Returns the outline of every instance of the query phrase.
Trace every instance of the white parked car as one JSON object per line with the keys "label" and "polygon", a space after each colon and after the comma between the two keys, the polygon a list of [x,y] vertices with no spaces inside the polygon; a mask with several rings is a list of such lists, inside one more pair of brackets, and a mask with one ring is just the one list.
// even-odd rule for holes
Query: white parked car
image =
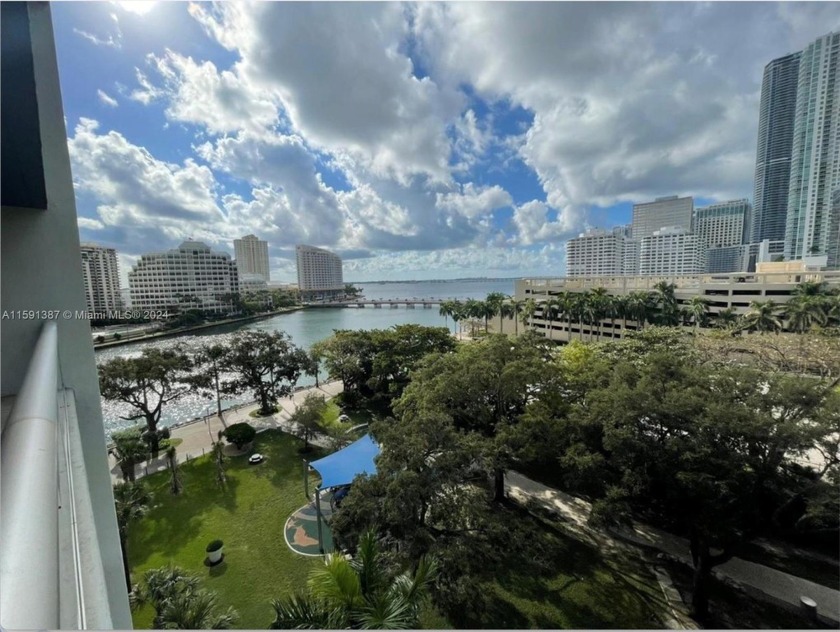
{"label": "white parked car", "polygon": [[263,461],[264,460],[264,456],[258,453],[255,453],[249,457],[249,463],[253,464],[257,464]]}

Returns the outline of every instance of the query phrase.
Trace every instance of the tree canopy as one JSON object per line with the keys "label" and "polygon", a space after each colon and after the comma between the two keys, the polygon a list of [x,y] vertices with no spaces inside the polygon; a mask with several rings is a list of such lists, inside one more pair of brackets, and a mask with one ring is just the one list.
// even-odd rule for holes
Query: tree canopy
{"label": "tree canopy", "polygon": [[180,347],[173,349],[144,349],[139,357],[124,358],[119,356],[98,367],[101,394],[105,399],[125,402],[138,412],[134,415],[122,418],[131,420],[144,419],[146,423],[148,444],[154,456],[158,453],[161,436],[158,426],[164,405],[185,395],[190,389],[189,380],[193,363]]}
{"label": "tree canopy", "polygon": [[226,368],[234,375],[225,387],[225,391],[232,394],[240,394],[249,390],[260,403],[260,414],[267,415],[273,412],[277,399],[290,394],[309,361],[305,351],[291,343],[288,336],[282,332],[246,331],[234,334],[225,360]]}

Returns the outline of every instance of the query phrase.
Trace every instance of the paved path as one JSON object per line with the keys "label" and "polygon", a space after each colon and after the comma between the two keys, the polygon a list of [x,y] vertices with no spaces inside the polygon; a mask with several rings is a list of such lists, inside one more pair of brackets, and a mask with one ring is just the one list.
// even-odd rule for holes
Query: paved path
{"label": "paved path", "polygon": [[[281,411],[269,417],[250,417],[249,413],[258,409],[259,405],[254,403],[222,412],[227,425],[247,421],[259,431],[275,428],[291,431],[294,425],[288,419],[309,392],[320,392],[329,400],[344,390],[341,381],[322,383],[319,387],[306,388],[296,391],[291,398],[287,397],[280,400]],[[171,434],[172,438],[179,438],[183,440],[177,447],[177,462],[182,463],[210,451],[219,431],[225,428],[217,414],[198,421],[174,428]],[[137,478],[166,469],[166,463],[163,456],[137,465],[135,470]],[[108,459],[113,483],[122,481],[121,471],[114,457],[109,454]],[[316,438],[311,442],[317,445],[323,445],[325,438]],[[226,453],[235,453],[235,446],[226,446]]]}
{"label": "paved path", "polygon": [[[715,568],[714,572],[723,577],[760,592],[774,600],[798,609],[801,597],[806,596],[817,602],[819,614],[836,623],[840,622],[840,591],[758,564],[734,558],[728,562]],[[591,534],[592,530],[586,526],[591,507],[590,503],[534,481],[514,471],[506,473],[506,486],[512,498],[523,500],[533,499],[567,519],[574,530]],[[612,535],[626,541],[656,549],[685,562],[691,563],[689,543],[687,539],[681,538],[652,527],[636,524],[632,529],[612,530]]]}

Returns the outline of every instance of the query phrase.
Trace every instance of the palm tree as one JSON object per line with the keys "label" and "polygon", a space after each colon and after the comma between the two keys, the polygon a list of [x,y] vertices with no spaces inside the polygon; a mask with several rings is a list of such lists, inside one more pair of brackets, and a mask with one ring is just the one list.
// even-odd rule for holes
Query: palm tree
{"label": "palm tree", "polygon": [[591,311],[598,328],[599,340],[602,335],[602,321],[609,315],[610,309],[609,302],[610,298],[607,290],[603,287],[595,287],[589,294],[589,299],[591,306]]}
{"label": "palm tree", "polygon": [[500,333],[504,334],[504,320],[510,318],[516,318],[516,314],[514,304],[510,302],[506,302],[499,305],[500,327]]}
{"label": "palm tree", "polygon": [[621,319],[621,327],[619,333],[622,336],[625,329],[628,316],[629,306],[629,297],[626,295],[620,295],[616,296],[611,296],[611,315],[613,327],[613,333],[615,329],[615,318]]}
{"label": "palm tree", "polygon": [[133,482],[135,479],[135,469],[136,465],[143,462],[148,456],[148,445],[143,441],[139,431],[135,435],[127,432],[114,434],[114,447],[110,449],[110,453],[114,456],[120,468],[122,476],[124,480]]}
{"label": "palm tree", "polygon": [[774,313],[779,309],[773,300],[765,301],[754,301],[750,303],[750,311],[743,318],[743,328],[749,330],[754,329],[758,331],[774,331],[778,333],[782,328],[782,322]]}
{"label": "palm tree", "polygon": [[554,298],[548,298],[547,300],[541,303],[542,307],[543,317],[548,323],[547,333],[546,336],[549,340],[552,339],[553,325],[554,320],[559,311],[557,300]]}
{"label": "palm tree", "polygon": [[536,302],[533,298],[529,298],[524,301],[521,312],[521,317],[524,326],[527,322],[528,326],[532,328],[533,322],[533,317],[537,310],[537,306]]}
{"label": "palm tree", "polygon": [[734,307],[729,307],[718,311],[715,322],[715,326],[722,328],[730,328],[737,322],[738,316]]}
{"label": "palm tree", "polygon": [[181,594],[198,591],[199,579],[177,566],[170,565],[163,567],[147,570],[144,575],[142,583],[131,593],[131,606],[135,608],[148,603],[155,609],[153,624],[154,629],[164,629],[162,616],[167,603]]}
{"label": "palm tree", "polygon": [[792,296],[796,297],[815,296],[824,296],[827,292],[827,282],[823,281],[822,282],[814,281],[805,281],[800,283],[793,289]]}
{"label": "palm tree", "polygon": [[650,318],[654,311],[655,306],[653,295],[645,291],[633,291],[628,296],[628,308],[632,318],[637,324],[639,330],[643,329],[646,323]]}
{"label": "palm tree", "polygon": [[[504,294],[499,292],[490,292],[485,299],[486,308],[485,313],[489,313],[491,318],[497,315],[501,316],[502,306],[508,297]],[[487,331],[487,326],[485,325],[485,331]],[[486,316],[485,318],[485,323],[486,323]]]}
{"label": "palm tree", "polygon": [[183,486],[180,477],[179,469],[177,461],[177,451],[175,446],[170,446],[166,451],[167,468],[169,469],[171,475],[170,486],[171,493],[175,495],[179,494],[182,490]]}
{"label": "palm tree", "polygon": [[495,316],[499,310],[500,304],[495,301],[487,300],[483,301],[479,301],[476,310],[479,317],[483,317],[485,329],[485,333],[488,333],[489,329],[489,319]]}
{"label": "palm tree", "polygon": [[114,492],[115,507],[125,575],[127,590],[130,594],[132,590],[127,549],[129,526],[144,515],[147,510],[151,498],[143,485],[133,482],[123,482],[114,485]]}
{"label": "palm tree", "polygon": [[659,325],[673,326],[679,324],[679,311],[675,294],[675,285],[664,280],[657,283],[654,287],[654,294],[657,300]]}
{"label": "palm tree", "polygon": [[785,306],[784,316],[788,321],[788,325],[791,330],[798,333],[804,333],[810,329],[813,324],[823,325],[828,321],[825,306],[825,302],[821,296],[810,294],[802,294],[788,302]]}
{"label": "palm tree", "polygon": [[455,309],[455,301],[449,300],[445,300],[440,303],[439,308],[439,314],[444,316],[445,320],[445,324],[448,329],[448,317],[453,316]]}
{"label": "palm tree", "polygon": [[312,571],[308,583],[309,593],[272,601],[276,619],[270,625],[270,629],[360,629],[413,629],[418,627],[419,605],[438,574],[435,562],[421,558],[413,573],[405,572],[394,577],[387,575],[374,532],[368,531],[361,536],[356,556],[350,562],[343,555],[331,554],[327,556],[324,565]]}
{"label": "palm tree", "polygon": [[236,612],[231,606],[224,612],[218,612],[218,597],[216,593],[205,590],[194,590],[196,591],[179,592],[165,602],[160,617],[164,629],[198,630],[207,629],[230,629],[238,618]]}
{"label": "palm tree", "polygon": [[696,332],[701,325],[709,311],[709,300],[701,296],[693,296],[687,303],[685,307],[685,313],[694,323]]}
{"label": "palm tree", "polygon": [[513,299],[511,303],[512,309],[512,317],[514,321],[515,327],[515,334],[518,338],[518,324],[520,317],[522,313],[525,302],[520,300]]}
{"label": "palm tree", "polygon": [[217,613],[218,599],[216,594],[199,588],[200,582],[198,578],[178,567],[172,565],[146,571],[143,581],[132,594],[131,603],[134,608],[147,603],[154,608],[153,628],[158,629],[229,629],[238,617],[236,613],[231,607],[222,613]]}

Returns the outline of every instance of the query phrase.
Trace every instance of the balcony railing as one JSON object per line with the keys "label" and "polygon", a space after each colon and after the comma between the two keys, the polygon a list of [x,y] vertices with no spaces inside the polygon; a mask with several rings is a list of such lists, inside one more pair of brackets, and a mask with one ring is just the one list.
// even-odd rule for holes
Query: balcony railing
{"label": "balcony railing", "polygon": [[43,325],[22,384],[3,429],[0,461],[0,626],[9,629],[108,629],[114,626],[94,517],[94,510],[79,429],[73,390],[63,388],[60,378],[57,323],[49,321]]}
{"label": "balcony railing", "polygon": [[60,627],[59,609],[58,458],[58,370],[57,323],[48,321],[43,326],[23,382],[4,430],[0,455],[0,596],[0,624],[7,629],[55,629]]}

